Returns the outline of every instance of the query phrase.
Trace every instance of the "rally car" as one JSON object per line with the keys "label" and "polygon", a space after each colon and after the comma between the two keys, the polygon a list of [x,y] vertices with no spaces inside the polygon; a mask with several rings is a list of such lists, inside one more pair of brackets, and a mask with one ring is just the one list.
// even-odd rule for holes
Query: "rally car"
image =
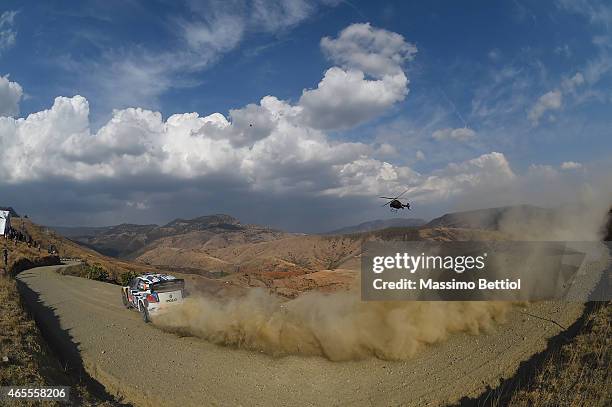
{"label": "rally car", "polygon": [[122,287],[122,300],[126,308],[134,308],[140,312],[144,321],[149,322],[151,316],[170,306],[177,304],[183,301],[184,295],[184,280],[165,274],[153,274],[151,273],[138,276],[131,280],[128,286]]}

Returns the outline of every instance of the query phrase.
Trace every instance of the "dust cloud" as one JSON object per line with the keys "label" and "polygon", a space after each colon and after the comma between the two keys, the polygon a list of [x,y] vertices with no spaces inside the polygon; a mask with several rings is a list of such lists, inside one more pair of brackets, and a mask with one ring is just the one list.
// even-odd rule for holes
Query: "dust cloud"
{"label": "dust cloud", "polygon": [[584,201],[578,204],[563,206],[535,215],[528,208],[522,207],[512,208],[503,215],[499,223],[499,230],[516,240],[527,241],[539,240],[556,241],[601,241],[604,235],[604,227],[607,223],[608,213],[612,204],[612,198],[592,202]]}
{"label": "dust cloud", "polygon": [[476,334],[491,329],[494,323],[503,321],[512,303],[493,302],[362,302],[357,291],[340,292],[329,294],[311,292],[289,301],[282,300],[261,289],[253,289],[244,297],[228,300],[200,297],[186,299],[184,303],[157,317],[154,323],[164,329],[181,334],[197,336],[218,344],[260,351],[273,355],[283,355],[294,354],[323,356],[335,361],[377,357],[382,359],[397,360],[409,358],[426,345],[445,340],[452,332],[465,332]]}
{"label": "dust cloud", "polygon": [[[232,299],[209,298],[201,296],[186,299],[184,303],[157,317],[154,322],[163,329],[185,335],[197,336],[217,344],[260,351],[273,355],[320,355],[334,361],[350,360],[374,357],[391,360],[407,359],[427,345],[443,341],[452,333],[461,332],[476,334],[490,330],[497,323],[502,323],[515,302],[361,302],[358,289],[328,294],[310,292],[288,301],[279,298],[262,289],[252,289],[244,296]],[[517,240],[599,240],[610,204],[608,189],[603,197],[598,193],[583,195],[580,203],[550,211],[524,213],[525,208],[512,209],[500,220],[499,229]]]}

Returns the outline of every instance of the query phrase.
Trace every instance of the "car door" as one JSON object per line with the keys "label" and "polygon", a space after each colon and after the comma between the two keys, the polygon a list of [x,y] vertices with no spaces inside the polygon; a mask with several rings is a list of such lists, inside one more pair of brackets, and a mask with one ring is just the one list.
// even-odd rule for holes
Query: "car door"
{"label": "car door", "polygon": [[128,300],[133,306],[137,308],[138,306],[138,284],[140,280],[139,278],[135,278],[130,281],[130,282],[128,290],[129,295],[128,296]]}
{"label": "car door", "polygon": [[139,280],[137,286],[138,293],[137,304],[138,306],[138,302],[144,303],[144,301],[146,297],[146,292],[148,284],[143,281],[144,280]]}

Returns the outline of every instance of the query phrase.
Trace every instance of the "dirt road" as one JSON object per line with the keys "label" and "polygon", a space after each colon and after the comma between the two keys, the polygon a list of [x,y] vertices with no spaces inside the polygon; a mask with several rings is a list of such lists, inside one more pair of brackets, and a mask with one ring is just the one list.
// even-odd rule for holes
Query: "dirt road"
{"label": "dirt road", "polygon": [[[498,327],[493,334],[475,336],[456,334],[446,342],[430,347],[408,361],[392,362],[375,359],[346,362],[331,362],[323,358],[294,356],[276,358],[260,353],[217,346],[196,338],[175,336],[143,323],[138,313],[126,309],[122,306],[119,286],[55,273],[56,265],[22,272],[18,277],[42,327],[69,351],[71,347],[78,353],[87,372],[106,387],[107,391],[140,406],[319,405],[437,405],[480,394],[487,386],[495,387],[501,378],[512,376],[521,361],[546,347],[546,339],[558,333],[562,329],[553,323],[522,314],[519,307],[513,311],[507,323]],[[539,303],[528,308],[529,313],[554,320],[568,327],[582,312],[582,304]]]}

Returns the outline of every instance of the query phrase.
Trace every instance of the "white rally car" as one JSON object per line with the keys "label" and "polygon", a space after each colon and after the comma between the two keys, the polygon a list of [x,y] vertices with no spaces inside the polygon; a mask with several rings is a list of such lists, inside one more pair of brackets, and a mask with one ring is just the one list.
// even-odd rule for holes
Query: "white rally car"
{"label": "white rally car", "polygon": [[168,307],[182,302],[184,297],[184,280],[165,274],[144,274],[131,280],[128,286],[122,287],[122,300],[126,308],[134,308],[140,312],[144,321],[149,322],[151,316]]}

